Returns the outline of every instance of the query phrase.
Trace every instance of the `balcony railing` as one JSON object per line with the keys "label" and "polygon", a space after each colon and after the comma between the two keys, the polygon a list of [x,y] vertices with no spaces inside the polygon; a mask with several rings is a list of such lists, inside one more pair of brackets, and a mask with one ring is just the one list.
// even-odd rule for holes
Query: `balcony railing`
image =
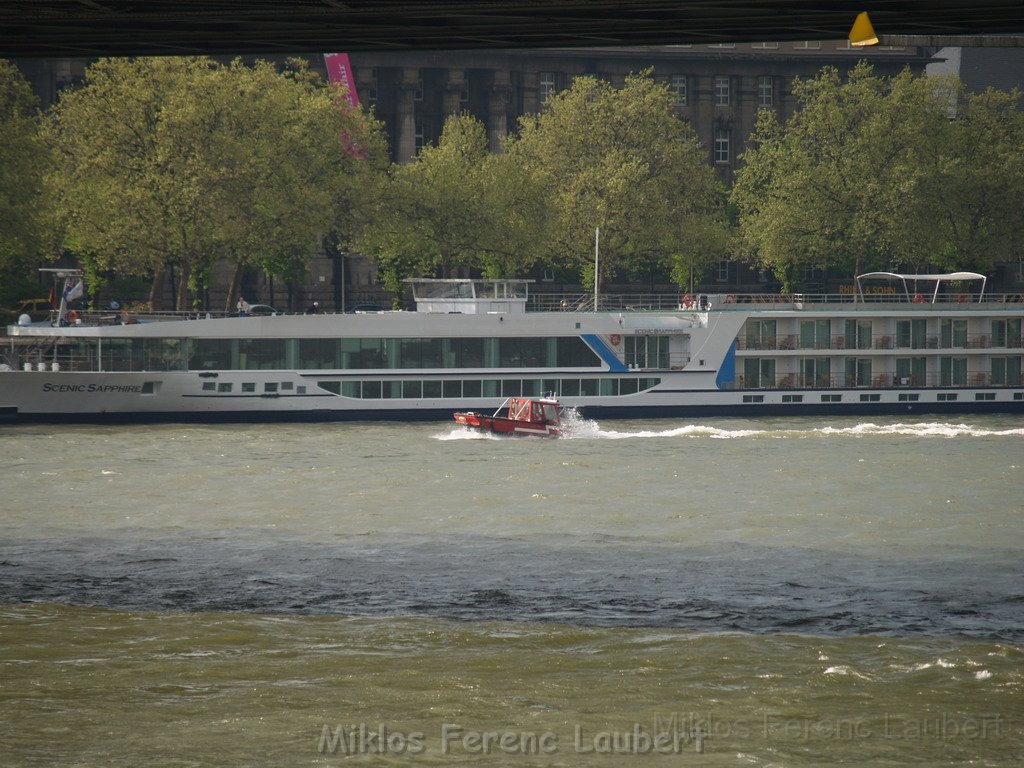
{"label": "balcony railing", "polygon": [[817,339],[813,342],[803,341],[795,334],[766,336],[756,339],[741,335],[737,340],[737,349],[741,351],[822,351],[890,350],[901,351],[930,349],[935,350],[978,349],[1024,349],[1024,337],[996,338],[991,334],[972,334],[964,340],[942,340],[937,336],[909,341],[888,335],[876,335],[851,341],[844,335],[834,335],[824,339]]}
{"label": "balcony railing", "polygon": [[760,376],[756,380],[748,381],[743,374],[738,375],[731,388],[744,390],[773,389],[903,389],[927,387],[1019,387],[1024,385],[1024,375],[1015,376],[995,375],[989,372],[972,372],[963,377],[944,376],[940,373],[930,373],[923,377],[912,375],[899,377],[886,373],[875,375],[865,380],[853,374],[837,374],[818,376],[805,376],[801,374],[784,374],[773,377]]}

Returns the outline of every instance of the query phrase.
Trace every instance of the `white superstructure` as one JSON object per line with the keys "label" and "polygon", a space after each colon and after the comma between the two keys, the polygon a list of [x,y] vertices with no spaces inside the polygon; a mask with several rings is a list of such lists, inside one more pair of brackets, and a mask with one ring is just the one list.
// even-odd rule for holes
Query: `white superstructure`
{"label": "white superstructure", "polygon": [[11,344],[0,377],[0,413],[16,421],[267,420],[448,419],[455,410],[492,410],[508,396],[537,396],[547,391],[594,418],[716,415],[985,412],[1024,412],[1021,297],[962,293],[898,293],[837,296],[745,296],[673,297],[673,308],[581,310],[577,302],[564,301],[534,312],[525,281],[416,281],[417,312],[171,319],[89,315],[68,326],[44,324],[10,327]]}

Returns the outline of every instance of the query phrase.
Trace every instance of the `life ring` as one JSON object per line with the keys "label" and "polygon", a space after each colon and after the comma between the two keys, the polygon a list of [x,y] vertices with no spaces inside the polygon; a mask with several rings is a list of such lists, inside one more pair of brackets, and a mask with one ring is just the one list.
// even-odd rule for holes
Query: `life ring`
{"label": "life ring", "polygon": [[694,304],[694,300],[693,296],[689,294],[686,294],[681,297],[681,305],[687,309],[693,308]]}
{"label": "life ring", "polygon": [[736,297],[731,294],[727,294],[724,298],[724,303],[731,304],[736,304]]}
{"label": "life ring", "polygon": [[66,313],[66,319],[69,324],[75,324],[79,319],[79,314],[77,310],[71,309]]}
{"label": "life ring", "polygon": [[609,336],[609,340],[612,346],[619,346],[622,340],[621,335],[617,334],[613,334]]}
{"label": "life ring", "polygon": [[912,302],[916,304],[925,303],[925,300],[922,294],[916,293],[913,297]]}

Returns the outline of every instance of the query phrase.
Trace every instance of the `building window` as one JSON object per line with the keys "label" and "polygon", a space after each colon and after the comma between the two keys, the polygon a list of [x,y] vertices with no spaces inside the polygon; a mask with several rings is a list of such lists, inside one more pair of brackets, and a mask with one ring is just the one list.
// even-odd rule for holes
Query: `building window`
{"label": "building window", "polygon": [[425,140],[424,137],[424,126],[422,122],[415,122],[415,153],[418,155],[423,149]]}
{"label": "building window", "polygon": [[773,76],[760,76],[758,83],[758,103],[760,108],[769,108],[773,106]]}
{"label": "building window", "polygon": [[414,101],[423,101],[424,95],[424,91],[422,79],[416,83],[414,90]]}
{"label": "building window", "polygon": [[794,49],[801,50],[819,50],[821,47],[821,41],[799,41],[794,44]]}
{"label": "building window", "polygon": [[675,102],[677,106],[686,106],[688,102],[687,79],[685,75],[672,75],[670,88],[675,96]]}
{"label": "building window", "polygon": [[[729,278],[729,268],[730,262],[727,260],[720,260],[717,265],[717,276],[716,278],[718,282],[727,282]],[[774,323],[772,323],[772,328],[771,335],[774,336]]]}
{"label": "building window", "polygon": [[729,106],[730,102],[730,78],[727,76],[716,76],[714,81],[715,103],[716,106]]}
{"label": "building window", "polygon": [[715,130],[714,139],[714,162],[717,164],[728,164],[730,161],[730,135],[727,129],[719,128]]}
{"label": "building window", "polygon": [[469,91],[467,86],[463,85],[460,89],[460,93],[459,97],[461,103],[469,103]]}
{"label": "building window", "polygon": [[363,85],[364,91],[363,97],[370,103],[376,103],[378,97],[377,92],[378,77],[376,68],[371,69],[371,76],[368,82]]}
{"label": "building window", "polygon": [[538,96],[540,103],[547,104],[550,99],[555,93],[555,73],[551,72],[539,72],[539,85]]}
{"label": "building window", "polygon": [[763,49],[761,50],[770,49],[778,49],[780,43],[776,42],[759,42],[751,44],[752,49]]}

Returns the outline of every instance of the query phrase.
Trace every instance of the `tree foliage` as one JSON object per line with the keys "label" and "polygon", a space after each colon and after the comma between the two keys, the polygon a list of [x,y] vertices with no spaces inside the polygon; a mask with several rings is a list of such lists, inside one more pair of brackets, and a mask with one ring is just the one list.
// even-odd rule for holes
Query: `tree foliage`
{"label": "tree foliage", "polygon": [[367,171],[366,155],[382,156],[378,128],[351,109],[339,91],[324,86],[298,62],[281,71],[266,63],[221,65],[205,58],[103,59],[89,68],[85,88],[67,93],[52,113],[48,134],[59,160],[51,185],[71,245],[98,269],[154,276],[154,286],[161,284],[166,269],[178,268],[178,309],[187,308],[189,289],[202,288],[216,259],[228,257],[240,267],[251,263],[272,274],[291,273],[319,248],[321,239],[347,215],[346,203],[354,197],[352,177]]}
{"label": "tree foliage", "polygon": [[519,136],[509,141],[506,149],[513,164],[526,168],[540,181],[550,213],[546,234],[536,245],[546,263],[578,267],[592,285],[594,232],[600,227],[601,283],[618,270],[637,270],[656,262],[672,268],[677,278],[717,257],[726,241],[722,220],[722,192],[693,129],[673,114],[673,95],[646,74],[627,78],[623,89],[590,77],[577,78],[571,88],[555,96],[541,114],[522,118]]}
{"label": "tree foliage", "polygon": [[[746,253],[755,261],[774,270],[788,287],[799,267],[838,268],[854,273],[867,268],[916,267],[926,263],[953,268],[983,268],[1012,250],[1015,233],[1020,232],[1020,162],[1020,120],[1006,105],[1015,97],[968,97],[953,120],[950,109],[964,99],[962,86],[954,79],[913,76],[908,70],[892,78],[875,77],[869,65],[860,63],[844,83],[835,69],[825,68],[819,76],[793,85],[800,108],[783,127],[771,112],[762,112],[732,192]],[[1000,189],[1015,192],[1017,204],[993,192]],[[978,151],[991,141],[996,151]]]}
{"label": "tree foliage", "polygon": [[46,212],[42,181],[49,157],[40,137],[38,103],[28,84],[11,63],[0,59],[0,269],[15,268],[36,259],[45,252],[48,240]]}
{"label": "tree foliage", "polygon": [[452,276],[461,268],[479,269],[489,277],[511,277],[530,266],[533,255],[529,244],[537,239],[537,219],[543,215],[543,206],[532,178],[522,167],[514,166],[505,156],[490,154],[484,126],[469,114],[449,116],[437,146],[426,146],[412,163],[394,167],[380,199],[378,211],[364,233],[361,243],[362,252],[378,257],[389,287],[397,291],[401,277],[429,275]]}

